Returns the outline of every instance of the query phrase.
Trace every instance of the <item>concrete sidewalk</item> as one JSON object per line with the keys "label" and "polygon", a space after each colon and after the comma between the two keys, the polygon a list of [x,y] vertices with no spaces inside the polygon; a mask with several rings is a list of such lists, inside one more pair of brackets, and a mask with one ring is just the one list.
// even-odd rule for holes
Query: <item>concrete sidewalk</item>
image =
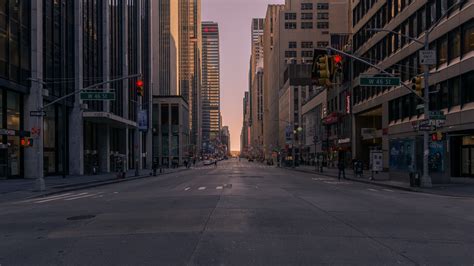
{"label": "concrete sidewalk", "polygon": [[[356,177],[352,169],[346,169],[346,179],[351,181],[375,185],[385,187],[408,191],[420,192],[457,197],[470,197],[474,198],[474,179],[466,178],[451,178],[451,183],[447,184],[434,184],[432,188],[426,188],[410,187],[410,183],[396,180],[390,180],[387,173],[381,173],[374,176],[375,180],[370,180],[371,172],[365,171],[363,177]],[[331,177],[338,178],[338,169],[324,168],[322,173],[316,170],[314,166],[301,166],[294,168],[284,168],[291,170]]]}
{"label": "concrete sidewalk", "polygon": [[[102,185],[122,182],[142,178],[150,177],[151,171],[146,169],[139,172],[137,177],[134,169],[126,172],[125,179],[118,179],[116,173],[111,173],[94,175],[74,176],[67,176],[64,178],[61,176],[53,176],[45,177],[46,191],[35,191],[36,179],[12,179],[0,180],[0,202],[29,198],[38,196],[47,195]],[[185,166],[180,168],[168,169],[164,169],[163,173],[156,173],[159,175],[168,174],[186,170]]]}

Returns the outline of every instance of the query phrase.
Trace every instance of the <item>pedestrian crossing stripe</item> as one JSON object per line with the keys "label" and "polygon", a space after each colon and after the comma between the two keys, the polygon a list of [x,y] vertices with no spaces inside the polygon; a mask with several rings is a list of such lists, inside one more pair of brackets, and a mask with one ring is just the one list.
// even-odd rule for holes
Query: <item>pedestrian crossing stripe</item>
{"label": "pedestrian crossing stripe", "polygon": [[40,204],[59,201],[71,201],[80,199],[91,198],[99,198],[103,197],[103,192],[97,192],[93,193],[85,192],[80,192],[78,193],[64,193],[57,195],[48,196],[43,198],[38,198],[26,200],[18,202],[19,203],[29,203]]}

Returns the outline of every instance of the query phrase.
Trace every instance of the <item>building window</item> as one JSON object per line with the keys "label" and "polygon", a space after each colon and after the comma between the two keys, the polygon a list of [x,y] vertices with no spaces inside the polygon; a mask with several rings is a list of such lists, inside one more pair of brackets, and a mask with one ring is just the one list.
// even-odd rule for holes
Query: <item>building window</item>
{"label": "building window", "polygon": [[296,22],[285,22],[285,29],[296,29],[297,27],[297,26]]}
{"label": "building window", "polygon": [[301,19],[304,20],[312,20],[313,18],[313,13],[301,13]]}
{"label": "building window", "polygon": [[301,29],[313,29],[313,23],[311,22],[302,22],[301,25]]}
{"label": "building window", "polygon": [[313,48],[313,42],[301,42],[301,48]]}
{"label": "building window", "polygon": [[462,80],[461,84],[462,88],[462,94],[463,104],[466,103],[474,102],[474,90],[472,86],[473,83],[474,85],[474,71],[470,71],[462,76]]}
{"label": "building window", "polygon": [[296,20],[297,18],[296,13],[285,13],[285,20]]}
{"label": "building window", "polygon": [[329,31],[322,31],[321,34],[324,35],[329,35]]}
{"label": "building window", "polygon": [[329,42],[324,41],[320,41],[318,42],[317,43],[317,47],[325,47],[329,46]]}
{"label": "building window", "polygon": [[301,10],[313,10],[313,3],[301,3]]}
{"label": "building window", "polygon": [[297,48],[297,42],[292,41],[290,42],[289,43],[289,47],[290,49],[295,48]]}
{"label": "building window", "polygon": [[288,58],[296,58],[297,56],[297,52],[295,51],[294,51],[289,50],[285,51],[285,57]]}
{"label": "building window", "polygon": [[438,62],[438,66],[443,64],[447,62],[448,54],[448,44],[446,36],[444,36],[437,40],[437,48]]}
{"label": "building window", "polygon": [[317,22],[317,28],[320,29],[328,29],[329,27],[329,23],[327,22]]}
{"label": "building window", "polygon": [[469,21],[471,22],[465,24],[462,28],[463,28],[463,54],[465,54],[471,51],[474,51],[474,20]]}
{"label": "building window", "polygon": [[317,9],[320,10],[328,10],[329,8],[329,4],[327,3],[318,3],[317,5]]}
{"label": "building window", "polygon": [[313,51],[301,51],[301,57],[313,57]]}
{"label": "building window", "polygon": [[451,60],[456,58],[460,56],[461,44],[461,40],[460,31],[459,29],[455,29],[449,33],[449,39],[448,37],[449,45],[449,59]]}
{"label": "building window", "polygon": [[450,107],[452,107],[456,106],[460,104],[460,78],[459,76],[455,78],[454,78],[449,81],[449,87],[450,87],[449,92],[450,96],[449,94]]}
{"label": "building window", "polygon": [[323,13],[319,12],[321,13],[317,13],[317,19],[329,19],[329,13]]}

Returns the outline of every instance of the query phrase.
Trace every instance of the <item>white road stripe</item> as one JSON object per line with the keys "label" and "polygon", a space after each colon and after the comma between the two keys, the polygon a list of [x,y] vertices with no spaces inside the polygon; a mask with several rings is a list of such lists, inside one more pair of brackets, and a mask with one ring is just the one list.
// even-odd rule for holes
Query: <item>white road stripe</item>
{"label": "white road stripe", "polygon": [[190,187],[187,187],[183,190],[187,191],[191,189]]}
{"label": "white road stripe", "polygon": [[91,194],[79,196],[65,199],[65,201],[69,201],[83,198],[91,197],[99,195],[101,193],[93,193],[95,194]]}
{"label": "white road stripe", "polygon": [[80,193],[78,194],[73,194],[62,197],[59,197],[51,199],[36,201],[36,203],[43,203],[53,201],[66,199],[71,197],[75,197],[80,195],[89,194],[87,193]]}
{"label": "white road stripe", "polygon": [[205,187],[199,187],[198,190],[205,190],[207,188]]}
{"label": "white road stripe", "polygon": [[217,186],[216,189],[218,190],[222,190],[223,188],[223,186]]}
{"label": "white road stripe", "polygon": [[370,191],[375,192],[379,192],[377,190],[373,189],[367,189]]}
{"label": "white road stripe", "polygon": [[54,196],[51,196],[43,198],[38,198],[32,199],[21,201],[18,203],[23,203],[34,202],[40,200],[46,200],[58,198],[65,197],[72,194],[73,193],[67,193],[63,194]]}
{"label": "white road stripe", "polygon": [[395,192],[393,190],[387,189],[382,189],[385,191],[390,192]]}

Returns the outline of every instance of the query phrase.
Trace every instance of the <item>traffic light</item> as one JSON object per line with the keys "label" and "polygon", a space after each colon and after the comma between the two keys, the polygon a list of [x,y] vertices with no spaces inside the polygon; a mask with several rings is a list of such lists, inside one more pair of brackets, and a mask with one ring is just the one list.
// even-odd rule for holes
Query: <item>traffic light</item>
{"label": "traffic light", "polygon": [[319,85],[324,85],[328,84],[330,76],[329,59],[330,58],[326,55],[322,55],[317,58],[317,61],[315,65],[315,69],[313,69],[315,79],[316,79]]}
{"label": "traffic light", "polygon": [[412,90],[417,92],[416,93],[420,96],[421,96],[424,88],[424,78],[419,76],[412,79]]}
{"label": "traffic light", "polygon": [[331,76],[336,75],[342,75],[343,71],[343,57],[340,55],[335,55],[333,56],[332,57],[332,67]]}
{"label": "traffic light", "polygon": [[137,95],[143,97],[144,95],[144,91],[143,87],[144,83],[143,80],[137,80],[136,83]]}
{"label": "traffic light", "polygon": [[432,141],[442,141],[443,139],[443,133],[438,131],[438,132],[432,134]]}
{"label": "traffic light", "polygon": [[31,138],[21,138],[20,141],[20,146],[23,147],[32,147],[33,145],[33,139]]}

